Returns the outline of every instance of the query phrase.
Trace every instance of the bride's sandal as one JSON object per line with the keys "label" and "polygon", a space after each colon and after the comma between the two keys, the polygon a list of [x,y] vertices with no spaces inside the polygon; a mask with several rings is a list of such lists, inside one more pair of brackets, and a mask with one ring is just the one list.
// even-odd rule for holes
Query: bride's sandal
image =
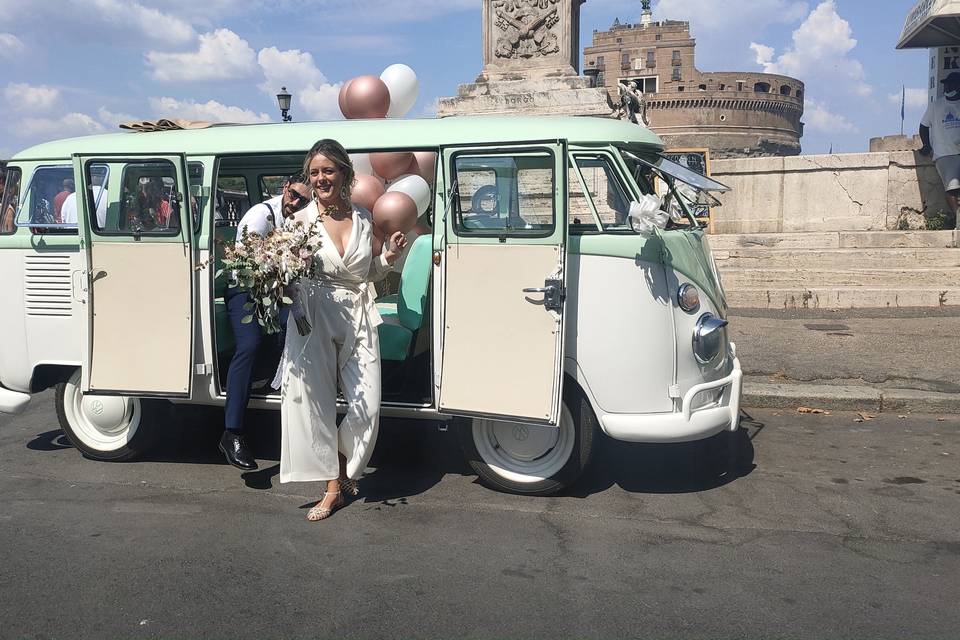
{"label": "bride's sandal", "polygon": [[347,495],[353,497],[359,496],[359,484],[357,479],[343,478],[339,480],[341,491]]}
{"label": "bride's sandal", "polygon": [[[344,505],[344,501],[341,492],[325,492],[323,498],[313,507],[308,511],[307,516],[308,521],[314,522],[329,518],[333,513]],[[323,506],[324,499],[331,495],[337,496],[329,506]]]}

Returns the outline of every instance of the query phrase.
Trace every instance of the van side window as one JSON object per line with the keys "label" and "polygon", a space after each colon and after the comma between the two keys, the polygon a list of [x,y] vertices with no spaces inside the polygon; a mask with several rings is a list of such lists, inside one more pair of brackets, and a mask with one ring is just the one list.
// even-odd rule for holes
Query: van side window
{"label": "van side window", "polygon": [[17,226],[30,228],[32,233],[37,234],[45,233],[54,234],[76,234],[78,217],[77,202],[77,188],[72,165],[39,166],[33,173],[21,208],[17,217]]}
{"label": "van side window", "polygon": [[[181,216],[183,192],[177,182],[177,174],[175,166],[170,161],[157,160],[148,162],[123,165],[118,199],[109,198],[109,206],[98,205],[96,215],[91,226],[99,235],[178,235],[181,225]],[[90,178],[94,198],[99,197],[98,178],[94,173]]]}
{"label": "van side window", "polygon": [[2,189],[2,196],[0,196],[0,235],[8,235],[14,233],[16,229],[15,220],[19,202],[21,171],[19,168],[9,168],[0,176],[3,180]]}
{"label": "van side window", "polygon": [[489,235],[526,237],[550,235],[556,225],[554,196],[555,180],[553,155],[545,151],[530,151],[507,155],[457,155],[454,159],[454,176],[457,186],[457,196],[455,200],[454,230],[459,235]]}
{"label": "van side window", "polygon": [[604,231],[632,231],[628,217],[631,199],[609,159],[604,155],[582,155],[578,154],[574,156],[589,193],[585,195],[572,166],[568,182],[570,209],[569,221],[571,233],[588,233],[597,231],[587,198],[592,199]]}
{"label": "van side window", "polygon": [[218,219],[222,221],[218,224],[227,224],[235,226],[251,206],[248,187],[246,178],[242,176],[219,175],[217,179]]}

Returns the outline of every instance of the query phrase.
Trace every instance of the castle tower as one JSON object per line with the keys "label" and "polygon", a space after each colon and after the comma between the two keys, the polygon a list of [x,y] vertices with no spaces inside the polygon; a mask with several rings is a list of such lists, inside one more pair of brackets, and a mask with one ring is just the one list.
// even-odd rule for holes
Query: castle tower
{"label": "castle tower", "polygon": [[595,86],[604,88],[612,99],[618,99],[620,83],[635,82],[644,93],[650,127],[664,140],[668,148],[710,148],[712,158],[787,155],[798,155],[801,149],[800,140],[803,132],[804,84],[797,79],[779,75],[751,72],[702,72],[695,67],[696,41],[691,35],[688,21],[654,21],[649,1],[644,1],[640,24],[632,25],[616,21],[609,31],[594,31],[592,45],[584,49],[584,74],[595,78]]}

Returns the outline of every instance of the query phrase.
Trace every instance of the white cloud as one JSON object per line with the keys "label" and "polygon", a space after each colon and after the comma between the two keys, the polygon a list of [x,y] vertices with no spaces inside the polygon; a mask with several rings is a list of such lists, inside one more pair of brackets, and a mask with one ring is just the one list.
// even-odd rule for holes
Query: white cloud
{"label": "white cloud", "polygon": [[811,130],[826,133],[833,133],[844,134],[857,133],[860,131],[855,124],[842,115],[831,112],[827,106],[821,102],[811,99],[807,99],[804,117],[805,126]]}
{"label": "white cloud", "polygon": [[436,97],[426,103],[421,111],[421,117],[432,118],[436,117],[439,107],[440,98]]}
{"label": "white cloud", "polygon": [[655,15],[661,18],[692,21],[697,32],[718,32],[733,29],[741,29],[747,24],[753,31],[762,29],[771,24],[789,24],[802,19],[808,13],[808,6],[806,2],[790,0],[739,0],[735,3],[721,2],[714,0],[660,0],[654,8]]}
{"label": "white cloud", "polygon": [[312,54],[295,49],[291,50],[281,51],[275,47],[261,49],[257,57],[257,61],[262,69],[266,80],[259,87],[267,93],[276,93],[281,86],[287,86],[290,91],[298,91],[306,87],[322,85],[327,82],[326,76],[316,67]]}
{"label": "white cloud", "polygon": [[141,120],[143,118],[137,118],[129,114],[112,112],[101,106],[98,110],[97,114],[100,121],[105,125],[111,128],[115,128],[121,123],[137,120]]}
{"label": "white cloud", "polygon": [[91,12],[100,22],[122,28],[134,28],[148,39],[174,45],[186,44],[194,40],[196,36],[194,29],[186,22],[174,15],[144,6],[138,2],[127,0],[72,0],[73,4],[86,12]]}
{"label": "white cloud", "polygon": [[912,110],[916,111],[926,109],[929,98],[929,94],[927,89],[919,88],[906,88],[905,94],[898,92],[899,93],[888,94],[888,99],[891,104],[901,105],[901,100],[905,100],[905,105],[907,110]]}
{"label": "white cloud", "polygon": [[39,111],[46,110],[53,106],[59,98],[59,89],[42,85],[35,86],[24,83],[9,83],[4,90],[4,95],[7,101],[14,109],[19,110]]}
{"label": "white cloud", "polygon": [[157,117],[201,120],[217,122],[244,123],[254,123],[271,122],[270,116],[264,113],[259,113],[240,107],[225,105],[213,100],[202,103],[191,101],[183,101],[170,97],[150,98],[151,109]]}
{"label": "white cloud", "polygon": [[261,49],[258,55],[258,62],[264,74],[265,80],[259,86],[262,91],[273,99],[281,87],[285,86],[294,97],[295,104],[290,108],[296,115],[298,105],[308,118],[319,120],[329,120],[341,118],[338,102],[341,83],[332,84],[317,67],[311,54],[296,49],[281,51],[275,47]]}
{"label": "white cloud", "polygon": [[0,59],[12,59],[18,56],[24,52],[26,48],[24,44],[19,38],[12,34],[8,33],[0,33]]}
{"label": "white cloud", "polygon": [[758,64],[768,73],[782,74],[803,79],[807,83],[815,86],[819,82],[834,84],[843,82],[856,96],[867,97],[873,92],[872,87],[866,83],[863,65],[849,55],[857,45],[857,40],[853,38],[850,24],[838,14],[834,0],[826,0],[816,7],[793,34],[791,46],[774,60],[775,50],[763,44],[751,43]]}
{"label": "white cloud", "polygon": [[45,139],[52,139],[65,137],[89,135],[104,132],[104,127],[92,117],[86,114],[73,112],[58,118],[39,118],[33,117],[25,118],[15,123],[12,129],[17,135],[25,137],[37,137]]}
{"label": "white cloud", "polygon": [[228,29],[218,29],[213,32],[200,35],[198,50],[194,52],[170,53],[151,51],[146,54],[147,62],[153,69],[153,76],[156,80],[170,82],[197,82],[244,79],[250,76],[256,70],[256,57],[254,51],[244,39]]}

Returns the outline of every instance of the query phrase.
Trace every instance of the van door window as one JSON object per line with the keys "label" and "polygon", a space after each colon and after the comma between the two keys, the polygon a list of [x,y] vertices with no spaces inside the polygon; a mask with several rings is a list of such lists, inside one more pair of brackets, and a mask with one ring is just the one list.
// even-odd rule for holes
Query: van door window
{"label": "van door window", "polygon": [[284,186],[289,176],[287,175],[259,175],[259,181],[260,185],[261,201],[268,200],[277,196],[282,195]]}
{"label": "van door window", "polygon": [[499,154],[481,155],[459,155],[454,157],[454,176],[457,187],[457,195],[454,199],[455,208],[454,229],[458,235],[471,236],[494,235],[508,237],[544,237],[552,234],[556,224],[554,201],[555,177],[553,155],[546,151],[532,151],[506,155]]}
{"label": "van door window", "polygon": [[597,231],[587,198],[592,199],[604,231],[632,231],[628,217],[631,200],[624,185],[608,157],[604,155],[582,155],[578,154],[574,157],[589,194],[584,194],[580,182],[575,174],[573,167],[570,167],[569,186],[569,220],[571,233],[588,233]]}
{"label": "van door window", "polygon": [[[42,166],[35,170],[29,184],[23,206],[18,214],[17,226],[29,226],[33,234],[48,233],[75,234],[77,229],[78,212],[77,205],[77,192],[72,165]],[[98,176],[99,184],[105,184],[107,169],[105,165],[94,165],[91,169],[92,175]],[[98,192],[98,204],[101,199]]]}
{"label": "van door window", "polygon": [[217,194],[219,214],[218,219],[224,221],[230,226],[235,226],[251,206],[247,181],[244,176],[231,176],[219,175],[217,181]]}
{"label": "van door window", "polygon": [[0,194],[0,235],[8,235],[14,233],[16,229],[15,219],[19,203],[21,172],[20,168],[10,168],[0,175],[3,180],[2,187],[2,194]]}
{"label": "van door window", "polygon": [[[123,165],[118,201],[109,200],[107,207],[98,206],[96,215],[91,226],[98,235],[169,236],[179,235],[181,224],[181,211],[183,207],[183,187],[177,183],[177,173],[175,165],[168,161],[158,160],[147,162]],[[97,178],[95,174],[90,177],[94,197],[99,197]]]}

